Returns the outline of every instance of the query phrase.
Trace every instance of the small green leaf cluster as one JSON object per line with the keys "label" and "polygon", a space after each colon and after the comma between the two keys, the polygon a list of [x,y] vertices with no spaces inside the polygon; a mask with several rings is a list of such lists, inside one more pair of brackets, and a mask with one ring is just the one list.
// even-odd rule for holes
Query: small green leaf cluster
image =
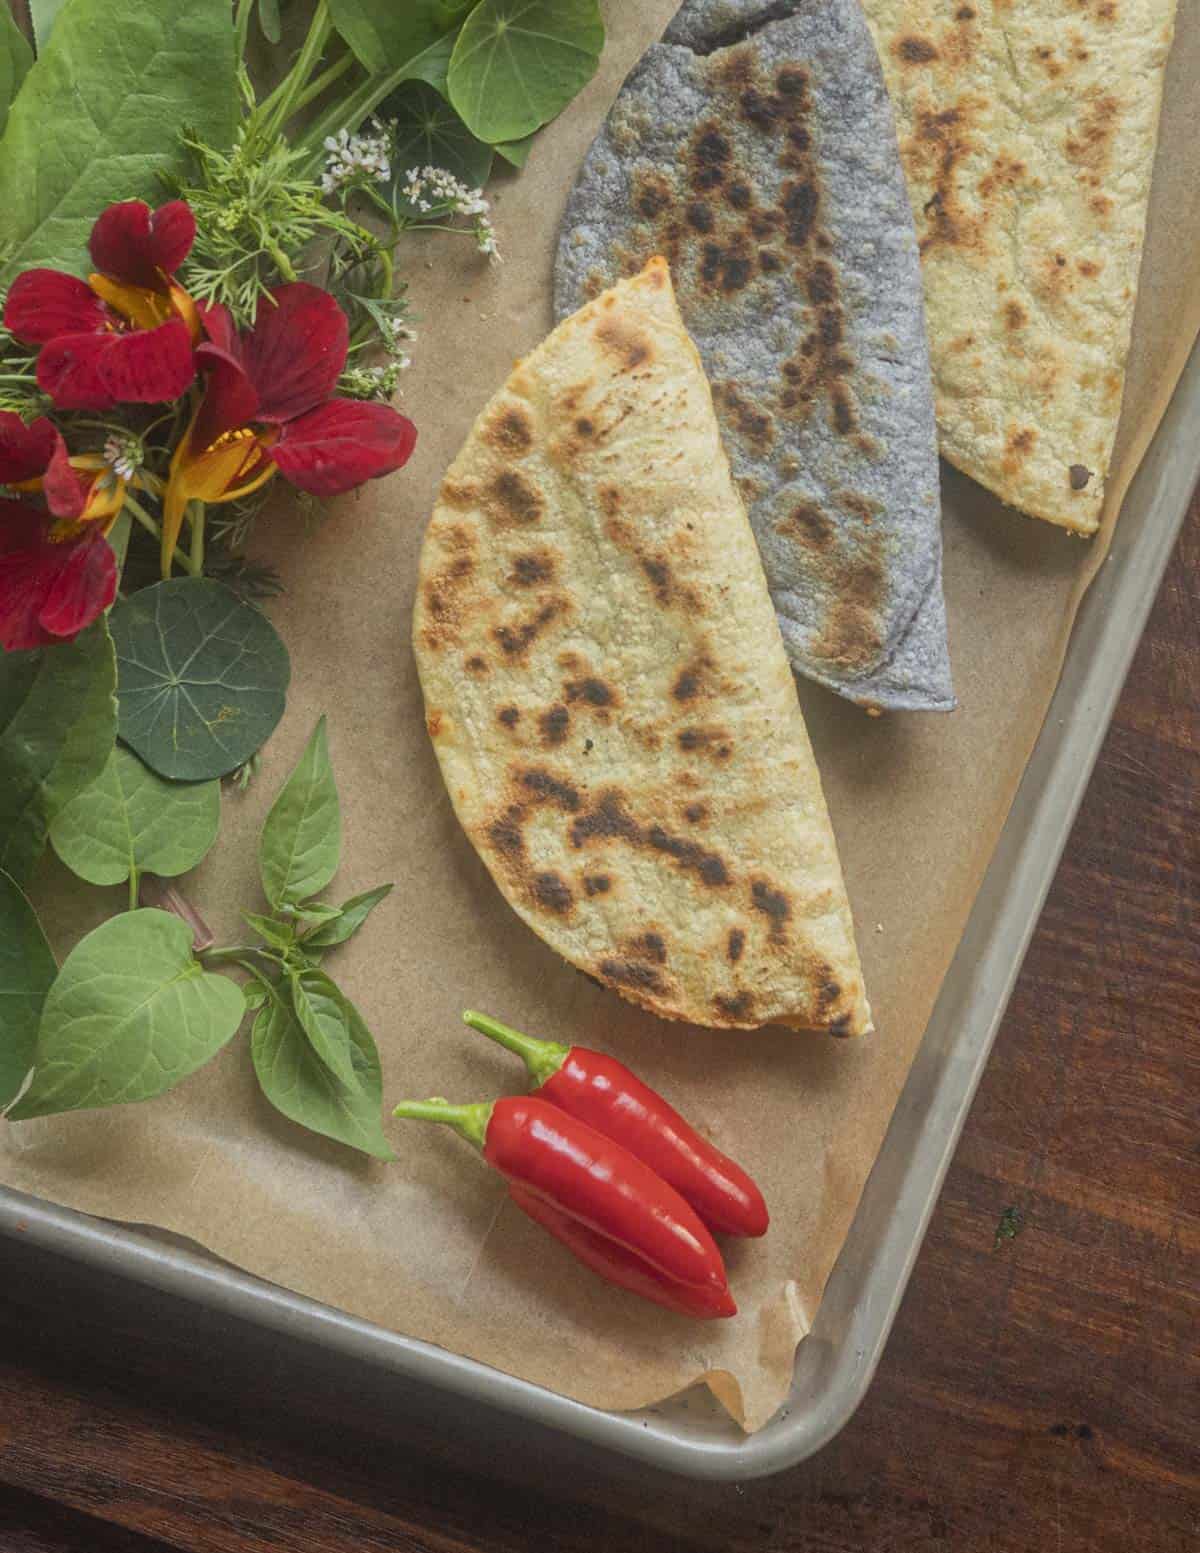
{"label": "small green leaf cluster", "polygon": [[[88,882],[110,885],[130,880],[131,909],[87,934],[58,970],[32,908],[14,878],[0,871],[0,1103],[10,1120],[147,1100],[165,1093],[217,1054],[234,1036],[248,1008],[254,1015],[250,1046],[255,1071],[266,1098],[291,1121],[383,1160],[393,1158],[381,1125],[382,1077],[378,1051],[362,1016],[322,966],[325,955],[352,937],[393,887],[385,884],[335,905],[317,899],[335,876],[342,852],[340,807],[322,719],[267,816],[260,839],[260,870],[269,913],[243,913],[258,942],[195,952],[189,924],[167,911],[136,908],[137,881],[143,870],[170,877],[196,866],[214,842],[219,822],[219,782],[166,782],[126,748],[116,747],[98,775],[55,812],[49,835],[62,861]],[[237,964],[251,976],[244,989],[213,967]]]}

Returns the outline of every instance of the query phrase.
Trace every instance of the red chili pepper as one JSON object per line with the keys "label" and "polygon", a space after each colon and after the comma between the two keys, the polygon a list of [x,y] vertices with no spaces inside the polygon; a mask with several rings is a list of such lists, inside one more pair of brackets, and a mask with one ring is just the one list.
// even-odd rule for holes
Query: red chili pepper
{"label": "red chili pepper", "polygon": [[490,1104],[452,1105],[441,1099],[401,1103],[393,1112],[397,1117],[445,1122],[482,1150],[485,1159],[508,1180],[632,1256],[657,1281],[706,1294],[716,1304],[728,1303],[722,1314],[735,1314],[720,1253],[703,1223],[676,1191],[622,1146],[543,1099],[535,1097],[504,1097]]}
{"label": "red chili pepper", "polygon": [[616,1059],[597,1051],[531,1038],[483,1014],[468,1010],[462,1017],[468,1025],[521,1056],[537,1086],[533,1092],[624,1146],[688,1201],[711,1230],[732,1235],[761,1236],[768,1228],[769,1216],[760,1190],[745,1171],[695,1131],[667,1102]]}
{"label": "red chili pepper", "polygon": [[525,1188],[510,1183],[509,1196],[527,1215],[561,1242],[580,1260],[605,1280],[678,1313],[700,1319],[724,1318],[736,1314],[736,1306],[728,1290],[717,1290],[708,1286],[697,1288],[669,1281],[629,1251]]}

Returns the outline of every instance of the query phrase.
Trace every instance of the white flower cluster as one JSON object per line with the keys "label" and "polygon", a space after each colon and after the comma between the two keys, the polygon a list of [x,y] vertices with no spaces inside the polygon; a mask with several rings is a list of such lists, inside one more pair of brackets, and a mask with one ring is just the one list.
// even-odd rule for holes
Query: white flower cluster
{"label": "white flower cluster", "polygon": [[370,134],[351,135],[344,127],[334,136],[325,137],[324,145],[329,154],[321,181],[322,192],[329,195],[350,182],[372,180],[386,183],[391,175],[389,140],[386,132],[377,121],[372,121]]}
{"label": "white flower cluster", "polygon": [[414,209],[424,214],[446,211],[471,220],[479,251],[495,262],[499,262],[500,256],[488,201],[480,188],[469,188],[445,169],[426,166],[409,169],[405,176],[404,196]]}
{"label": "white flower cluster", "polygon": [[144,450],[139,439],[131,435],[114,435],[108,437],[103,446],[102,455],[104,462],[113,474],[126,481],[132,480],[141,468],[144,461]]}

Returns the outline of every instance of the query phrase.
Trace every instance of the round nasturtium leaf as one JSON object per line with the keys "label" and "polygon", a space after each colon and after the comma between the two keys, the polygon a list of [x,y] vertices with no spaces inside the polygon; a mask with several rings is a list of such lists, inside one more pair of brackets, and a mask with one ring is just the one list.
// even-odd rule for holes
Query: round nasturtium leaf
{"label": "round nasturtium leaf", "polygon": [[248,760],[272,733],[283,713],[291,666],[285,646],[265,616],[214,579],[185,578],[166,581],[137,592],[112,611],[110,624],[118,662],[119,734],[155,772],[173,780],[200,781],[225,775]]}
{"label": "round nasturtium leaf", "polygon": [[410,169],[430,166],[446,170],[469,187],[482,187],[491,172],[493,149],[473,136],[454,110],[436,90],[422,82],[411,82],[402,87],[381,106],[380,113],[383,118],[394,121],[395,147],[391,162],[393,184],[403,197],[405,186],[405,175]]}
{"label": "round nasturtium leaf", "polygon": [[99,777],[68,803],[51,824],[50,838],[57,855],[77,876],[95,885],[115,885],[127,880],[134,869],[172,878],[196,866],[216,840],[220,817],[220,782],[172,783],[159,777],[128,749],[116,746]]}
{"label": "round nasturtium leaf", "polygon": [[235,1034],[245,1011],[242,990],[231,978],[205,971],[192,952],[192,929],[176,915],[146,908],[112,918],[88,934],[71,952],[46,996],[37,1037],[32,1083],[7,1116],[13,1121],[67,1111],[141,1101],[164,1093],[213,1057]]}
{"label": "round nasturtium leaf", "polygon": [[456,41],[448,70],[448,93],[451,102],[471,133],[489,144],[521,140],[559,113],[593,76],[605,40],[597,0],[484,0],[466,18]]}

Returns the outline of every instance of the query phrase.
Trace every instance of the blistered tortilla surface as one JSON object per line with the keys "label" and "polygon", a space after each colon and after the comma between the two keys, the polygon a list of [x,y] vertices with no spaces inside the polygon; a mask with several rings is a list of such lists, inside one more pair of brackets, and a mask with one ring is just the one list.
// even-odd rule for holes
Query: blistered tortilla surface
{"label": "blistered tortilla surface", "polygon": [[666,263],[658,259],[563,322],[514,372],[483,412],[444,480],[423,549],[413,633],[430,731],[457,815],[510,903],[540,935],[584,972],[663,1017],[723,1028],[782,1023],[850,1035],[870,1027],[849,907],[820,782],[754,539],[722,447],[707,379],[675,304]]}
{"label": "blistered tortilla surface", "polygon": [[1013,506],[1069,529],[1091,534],[1099,522],[1123,394],[1165,69],[1173,34],[1176,0],[864,0],[895,108],[923,263],[941,450],[949,460]]}

